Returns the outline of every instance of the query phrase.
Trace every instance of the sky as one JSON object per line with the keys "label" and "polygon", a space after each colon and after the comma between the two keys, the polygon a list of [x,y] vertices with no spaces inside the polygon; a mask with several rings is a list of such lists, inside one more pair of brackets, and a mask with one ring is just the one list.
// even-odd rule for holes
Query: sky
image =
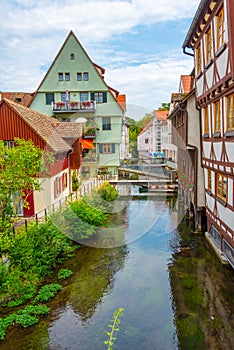
{"label": "sky", "polygon": [[182,45],[199,4],[201,0],[163,0],[159,1],[151,0],[59,0],[0,0],[1,17],[0,28],[0,91],[16,91],[35,92],[70,31],[73,31],[93,62],[105,68],[105,80],[107,84],[126,96],[127,104],[127,115],[136,119],[142,118],[145,114],[161,107],[161,103],[170,102],[171,93],[178,91],[180,76],[190,74],[193,67],[193,57],[183,54]]}

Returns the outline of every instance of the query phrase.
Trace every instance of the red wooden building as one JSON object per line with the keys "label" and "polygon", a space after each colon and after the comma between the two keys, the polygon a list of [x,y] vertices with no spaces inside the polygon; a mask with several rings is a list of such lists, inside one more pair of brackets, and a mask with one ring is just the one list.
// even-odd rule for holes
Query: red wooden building
{"label": "red wooden building", "polygon": [[19,103],[3,98],[0,102],[0,139],[9,147],[14,147],[14,138],[18,138],[26,140],[32,140],[35,145],[46,152],[52,152],[55,161],[50,166],[50,173],[46,177],[42,172],[38,180],[41,184],[42,188],[40,192],[35,191],[29,195],[28,199],[29,205],[29,209],[25,208],[21,208],[20,214],[26,217],[31,216],[45,208],[52,205],[61,200],[66,196],[70,194],[72,190],[72,172],[79,169],[81,162],[82,148],[81,144],[82,130],[82,125],[75,123],[60,123],[55,119],[28,108]]}

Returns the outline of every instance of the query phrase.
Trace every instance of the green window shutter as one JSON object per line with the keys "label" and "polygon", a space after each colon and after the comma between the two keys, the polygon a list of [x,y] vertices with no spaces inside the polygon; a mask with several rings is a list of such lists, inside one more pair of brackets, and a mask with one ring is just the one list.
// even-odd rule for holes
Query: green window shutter
{"label": "green window shutter", "polygon": [[102,154],[103,152],[103,145],[101,144],[99,144],[99,153]]}
{"label": "green window shutter", "polygon": [[103,103],[106,103],[107,101],[107,92],[103,92]]}
{"label": "green window shutter", "polygon": [[91,91],[90,96],[91,101],[94,101],[95,99],[95,95],[93,91],[92,93]]}
{"label": "green window shutter", "polygon": [[112,153],[115,153],[115,145],[116,144],[112,143]]}

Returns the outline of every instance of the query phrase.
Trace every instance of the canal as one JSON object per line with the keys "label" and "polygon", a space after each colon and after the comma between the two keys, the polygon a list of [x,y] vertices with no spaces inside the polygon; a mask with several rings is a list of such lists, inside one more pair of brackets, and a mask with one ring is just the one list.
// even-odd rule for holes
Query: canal
{"label": "canal", "polygon": [[27,329],[14,328],[8,333],[5,341],[0,344],[1,350],[43,350],[98,350],[108,348],[103,343],[108,337],[106,333],[114,312],[120,307],[124,308],[113,349],[123,350],[144,350],[196,349],[229,350],[234,348],[234,303],[233,299],[234,285],[234,274],[232,269],[220,266],[213,253],[206,245],[203,236],[194,233],[191,224],[180,219],[178,198],[174,196],[158,196],[138,195],[138,188],[130,188],[130,198],[125,197],[118,201],[112,214],[111,226],[102,232],[86,246],[82,246],[71,260],[65,262],[62,267],[72,269],[73,275],[63,282],[63,288],[49,304],[51,311],[49,316],[42,317],[40,323]]}

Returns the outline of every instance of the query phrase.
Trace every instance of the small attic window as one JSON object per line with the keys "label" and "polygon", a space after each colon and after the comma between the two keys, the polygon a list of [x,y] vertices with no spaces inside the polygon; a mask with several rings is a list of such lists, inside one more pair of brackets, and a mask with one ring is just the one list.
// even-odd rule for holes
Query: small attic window
{"label": "small attic window", "polygon": [[74,53],[71,53],[70,58],[72,60],[76,59],[75,58],[75,57]]}

